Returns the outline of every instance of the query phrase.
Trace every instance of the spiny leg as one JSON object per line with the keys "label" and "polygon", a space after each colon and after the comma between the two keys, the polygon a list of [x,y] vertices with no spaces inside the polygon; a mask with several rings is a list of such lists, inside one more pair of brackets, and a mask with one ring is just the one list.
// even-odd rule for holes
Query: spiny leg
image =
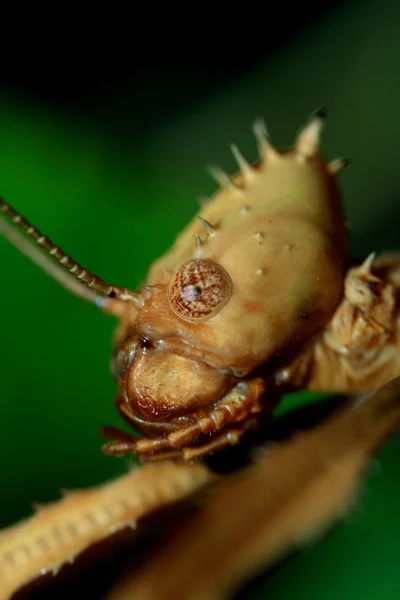
{"label": "spiny leg", "polygon": [[229,424],[243,421],[251,415],[261,411],[262,407],[258,401],[265,390],[265,383],[261,378],[246,382],[241,382],[224,398],[216,404],[215,408],[208,414],[204,416],[196,418],[194,423],[183,428],[168,435],[168,439],[171,447],[182,447],[193,440],[201,434],[212,434],[223,429]]}
{"label": "spiny leg", "polygon": [[[201,444],[200,446],[191,446],[169,451],[163,451],[143,457],[144,462],[154,462],[163,460],[174,460],[179,459],[186,462],[206,456],[230,446],[236,446],[239,442],[244,434],[250,430],[257,428],[260,422],[259,415],[253,417],[249,417],[235,427],[229,427],[218,435],[213,435],[210,442]],[[120,448],[124,448],[121,442]]]}
{"label": "spiny leg", "polygon": [[[263,407],[260,401],[266,387],[263,379],[258,378],[247,382],[241,382],[225,397],[220,400],[207,414],[191,416],[192,422],[184,425],[175,431],[163,436],[137,440],[132,436],[131,440],[118,434],[118,441],[114,441],[105,445],[102,450],[107,454],[117,455],[131,453],[137,454],[141,458],[147,459],[152,455],[156,454],[158,459],[166,455],[161,451],[179,449],[180,452],[196,442],[201,435],[213,435],[226,428],[229,424],[242,423],[253,415],[262,411]],[[222,436],[218,446],[232,443],[231,431],[225,431],[225,441]],[[195,454],[200,455],[204,453],[200,449],[204,446],[212,444],[213,440],[205,444],[198,444]],[[130,409],[125,407],[128,414]]]}
{"label": "spiny leg", "polygon": [[400,256],[383,256],[376,259],[372,253],[361,265],[349,269],[345,277],[343,298],[327,326],[300,350],[288,364],[284,364],[275,374],[275,382],[278,386],[283,384],[299,388],[305,388],[327,392],[344,393],[371,393],[400,373],[400,323],[399,316],[400,286]]}
{"label": "spiny leg", "polygon": [[149,461],[153,462],[158,460],[181,459],[186,462],[191,460],[196,459],[222,449],[228,446],[233,446],[237,444],[248,428],[245,426],[245,422],[242,427],[224,431],[219,435],[214,436],[211,441],[200,446],[187,447],[169,452],[164,452],[152,455],[146,456],[145,461]]}
{"label": "spiny leg", "polygon": [[103,426],[101,429],[101,433],[105,438],[116,440],[115,444],[116,443],[126,443],[130,444],[137,439],[134,434],[129,433],[117,428],[109,426]]}
{"label": "spiny leg", "polygon": [[[184,422],[193,422],[188,418],[181,417],[179,425],[173,422],[159,423],[152,423],[141,419],[134,414],[130,405],[123,396],[117,396],[115,401],[117,408],[128,424],[141,430],[144,425],[147,429],[151,428],[154,432],[152,438],[159,440],[158,444],[160,449],[169,445],[165,443],[167,432],[174,431],[177,427],[181,427]],[[103,426],[100,430],[101,435],[114,441],[109,442],[103,446],[103,452],[110,455],[122,455],[135,452],[136,443],[141,439],[139,433],[129,433],[117,427]],[[165,435],[157,435],[160,431]]]}

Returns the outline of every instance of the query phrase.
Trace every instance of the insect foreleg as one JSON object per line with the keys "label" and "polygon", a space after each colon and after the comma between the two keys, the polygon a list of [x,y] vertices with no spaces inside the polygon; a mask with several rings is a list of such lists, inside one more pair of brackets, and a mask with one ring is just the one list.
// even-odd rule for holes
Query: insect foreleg
{"label": "insect foreleg", "polygon": [[[208,412],[204,411],[181,421],[177,419],[172,423],[176,429],[170,433],[155,438],[135,439],[133,435],[129,440],[125,434],[117,432],[117,440],[105,445],[104,450],[107,454],[122,454],[133,453],[145,460],[150,459],[170,457],[171,451],[186,460],[194,457],[198,457],[218,448],[237,443],[243,434],[254,421],[254,417],[265,410],[262,400],[266,387],[264,380],[260,378],[256,378],[247,382],[241,382],[228,394],[213,406]],[[116,432],[107,428],[103,430],[106,435]],[[207,435],[207,441],[202,440]]]}
{"label": "insect foreleg", "polygon": [[276,380],[278,384],[283,382],[293,386],[328,392],[351,393],[371,392],[390,381],[400,373],[399,295],[400,291],[400,256],[384,256],[378,259],[371,254],[362,265],[349,269],[344,282],[344,297],[326,328],[311,341],[296,357],[290,364],[286,365],[276,373]]}

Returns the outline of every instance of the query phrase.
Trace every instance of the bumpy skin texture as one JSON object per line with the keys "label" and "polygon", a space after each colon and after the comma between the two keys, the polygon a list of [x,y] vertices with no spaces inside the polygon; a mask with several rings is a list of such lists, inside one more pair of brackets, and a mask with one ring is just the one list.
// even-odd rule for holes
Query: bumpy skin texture
{"label": "bumpy skin texture", "polygon": [[[323,116],[318,113],[301,132],[293,149],[280,154],[271,147],[259,124],[255,130],[260,146],[261,162],[251,167],[234,148],[242,172],[231,179],[220,173],[222,187],[178,238],[172,248],[151,267],[146,281],[138,293],[110,284],[86,270],[0,198],[0,210],[48,253],[44,254],[0,218],[0,232],[72,292],[120,318],[111,366],[119,388],[117,406],[126,419],[149,437],[138,441],[133,435],[108,428],[107,433],[117,440],[105,448],[110,453],[134,452],[143,459],[172,457],[188,461],[240,440],[244,432],[268,416],[284,391],[302,388],[349,393],[371,392],[393,379],[392,384],[337,416],[269,452],[236,479],[221,480],[212,499],[207,485],[216,479],[201,463],[178,465],[175,461],[143,466],[137,471],[100,488],[75,493],[38,511],[32,518],[0,533],[0,571],[5,582],[0,597],[5,598],[32,577],[54,573],[86,549],[157,510],[206,486],[198,517],[173,535],[136,578],[130,574],[109,598],[126,598],[131,588],[142,597],[194,597],[222,598],[235,581],[251,573],[257,564],[270,564],[276,554],[341,515],[353,497],[354,486],[374,450],[399,426],[400,344],[400,256],[369,257],[362,265],[348,268],[345,225],[335,179],[345,162],[339,159],[326,163],[317,151]],[[66,271],[54,266],[53,257]],[[213,565],[202,559],[211,555]]]}
{"label": "bumpy skin texture", "polygon": [[[137,292],[108,283],[81,266],[0,198],[0,210],[29,235],[47,255],[27,245],[5,221],[0,220],[0,231],[72,292],[93,302],[120,319],[111,366],[118,388],[116,405],[128,423],[146,435],[145,439],[108,427],[102,432],[114,441],[106,445],[104,451],[113,454],[136,453],[142,460],[172,458],[190,460],[239,441],[243,434],[268,418],[283,392],[299,388],[341,392],[372,391],[400,373],[399,318],[399,261],[397,257],[368,258],[361,266],[348,268],[346,226],[336,179],[345,162],[342,158],[326,162],[319,150],[324,114],[319,111],[300,132],[291,150],[279,151],[273,148],[260,121],[254,126],[261,159],[253,166],[233,147],[240,171],[232,177],[217,171],[220,188],[177,238],[169,251],[152,265],[145,281]],[[62,267],[53,267],[52,258]]]}
{"label": "bumpy skin texture", "polygon": [[195,233],[201,234],[201,224],[197,218],[183,231],[170,251],[152,266],[146,283],[157,286],[136,320],[136,328],[144,335],[159,337],[178,336],[187,344],[201,351],[204,360],[219,368],[240,369],[248,373],[295,340],[304,339],[312,331],[326,322],[338,302],[342,289],[344,254],[344,231],[343,218],[339,211],[336,185],[323,162],[318,157],[302,163],[295,152],[276,156],[272,161],[260,163],[247,181],[219,192],[199,214],[216,227],[214,235],[208,234],[200,251],[203,256],[213,260],[228,272],[233,282],[233,295],[219,313],[204,323],[187,323],[175,318],[168,303],[165,288],[170,276],[176,272],[184,261],[196,257]]}
{"label": "bumpy skin texture", "polygon": [[[120,395],[116,403],[126,418],[148,435],[180,429],[183,434],[155,443],[127,441],[125,437],[105,450],[114,453],[132,451],[161,457],[167,449],[182,448],[197,441],[199,435],[221,432],[220,445],[237,441],[238,430],[230,425],[240,423],[242,434],[246,427],[255,424],[254,415],[270,412],[276,401],[273,394],[265,394],[270,374],[264,374],[258,384],[259,391],[244,410],[237,410],[237,404],[245,402],[254,387],[256,370],[269,365],[270,360],[301,343],[326,324],[340,301],[346,258],[346,228],[336,181],[337,163],[326,163],[317,150],[323,121],[322,115],[318,113],[300,133],[293,149],[279,152],[272,147],[260,126],[256,130],[260,148],[260,161],[252,166],[234,148],[241,170],[235,177],[222,176],[222,188],[208,202],[178,237],[170,250],[153,264],[139,294],[143,305],[137,310],[126,304],[111,303],[108,308],[122,318],[116,338],[117,344],[130,345],[130,355],[122,347],[122,368],[119,372]],[[229,398],[242,382],[240,398]],[[183,458],[193,458],[193,453],[184,449]],[[121,363],[121,354],[117,352],[117,362]]]}

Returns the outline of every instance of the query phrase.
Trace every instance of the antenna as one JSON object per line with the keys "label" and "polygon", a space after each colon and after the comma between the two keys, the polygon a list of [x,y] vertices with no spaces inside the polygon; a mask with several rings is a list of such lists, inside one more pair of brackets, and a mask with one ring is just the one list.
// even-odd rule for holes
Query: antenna
{"label": "antenna", "polygon": [[[53,243],[51,239],[44,235],[22,215],[15,210],[12,206],[0,198],[0,212],[9,217],[13,224],[25,232],[32,241],[28,240],[4,219],[0,218],[0,233],[11,243],[64,287],[77,296],[101,306],[103,298],[113,298],[123,301],[132,301],[136,306],[140,302],[137,294],[127,289],[106,282],[101,278],[79,264],[71,256],[67,254],[58,246]],[[43,249],[44,253],[38,249]]]}

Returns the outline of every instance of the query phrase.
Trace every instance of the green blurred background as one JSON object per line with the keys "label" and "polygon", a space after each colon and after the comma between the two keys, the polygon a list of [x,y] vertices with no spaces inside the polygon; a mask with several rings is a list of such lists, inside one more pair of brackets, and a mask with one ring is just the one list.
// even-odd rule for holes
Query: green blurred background
{"label": "green blurred background", "polygon": [[[112,56],[107,67],[101,64],[103,57],[66,60],[56,73],[10,72],[0,79],[0,193],[80,262],[109,281],[133,287],[142,279],[149,264],[166,248],[198,208],[197,200],[216,189],[203,168],[210,162],[229,170],[236,168],[228,146],[233,141],[254,160],[257,154],[250,127],[255,117],[264,116],[276,145],[288,145],[309,114],[321,105],[327,106],[329,118],[322,147],[327,157],[350,156],[354,163],[341,176],[347,213],[351,223],[351,252],[363,259],[369,252],[399,249],[400,193],[398,141],[400,137],[400,3],[383,1],[378,4],[365,2],[331,3],[310,15],[298,11],[289,22],[282,6],[279,21],[271,25],[249,52],[180,49],[159,51],[158,58],[125,54],[125,62]],[[114,386],[108,370],[114,319],[65,292],[4,240],[0,239],[2,286],[0,318],[1,467],[0,526],[4,527],[31,513],[31,502],[48,502],[58,497],[58,489],[94,485],[125,472],[125,461],[101,455],[100,425],[122,423],[114,407]],[[283,567],[248,590],[248,598],[335,598],[359,594],[366,599],[399,597],[400,503],[399,470],[400,440],[394,438],[378,456],[378,466],[366,479],[358,506],[322,543],[305,549]],[[284,410],[310,399],[305,394],[286,400]]]}

